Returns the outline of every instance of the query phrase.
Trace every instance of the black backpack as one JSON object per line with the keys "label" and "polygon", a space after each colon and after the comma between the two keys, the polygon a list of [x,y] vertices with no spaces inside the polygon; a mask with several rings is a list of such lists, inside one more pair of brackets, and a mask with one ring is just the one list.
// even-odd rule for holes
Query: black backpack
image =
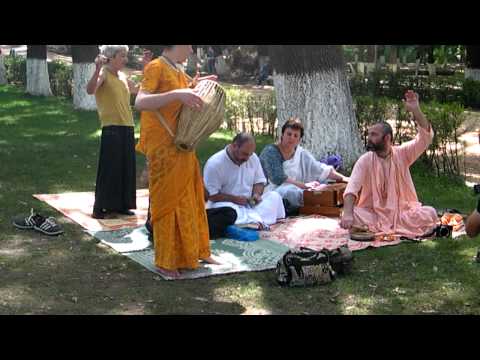
{"label": "black backpack", "polygon": [[282,286],[288,286],[292,287],[301,286],[309,286],[330,283],[334,278],[335,274],[329,262],[329,257],[327,251],[317,251],[306,248],[301,248],[298,250],[290,250],[277,262],[276,272],[277,282]]}
{"label": "black backpack", "polygon": [[331,251],[325,249],[320,251],[317,251],[303,247],[298,250],[290,250],[278,261],[276,269],[276,276],[278,284],[282,286],[294,287],[303,286],[303,287],[330,283],[334,280],[337,274],[348,274],[352,271],[353,255],[346,245]]}

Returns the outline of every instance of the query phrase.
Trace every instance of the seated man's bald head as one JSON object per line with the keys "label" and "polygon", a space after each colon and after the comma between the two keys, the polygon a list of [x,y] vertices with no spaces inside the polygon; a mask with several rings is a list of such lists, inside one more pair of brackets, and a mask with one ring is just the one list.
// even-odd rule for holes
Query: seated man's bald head
{"label": "seated man's bald head", "polygon": [[251,142],[255,144],[255,138],[250,134],[242,132],[242,133],[237,134],[232,141],[232,144],[236,144],[239,147],[248,142]]}
{"label": "seated man's bald head", "polygon": [[236,164],[240,165],[249,160],[249,159],[253,154],[255,152],[256,146],[255,138],[251,134],[243,133],[239,133],[234,138],[231,145],[229,146],[230,150],[230,155]]}

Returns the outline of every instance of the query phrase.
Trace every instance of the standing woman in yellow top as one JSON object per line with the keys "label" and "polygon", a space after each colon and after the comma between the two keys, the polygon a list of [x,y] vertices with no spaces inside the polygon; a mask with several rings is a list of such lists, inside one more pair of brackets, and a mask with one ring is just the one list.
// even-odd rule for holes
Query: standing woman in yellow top
{"label": "standing woman in yellow top", "polygon": [[208,225],[205,207],[203,182],[198,161],[195,152],[179,152],[173,142],[173,138],[164,127],[153,111],[158,110],[174,133],[176,133],[178,116],[183,105],[200,110],[203,104],[201,97],[192,89],[200,78],[190,79],[178,65],[185,61],[192,52],[192,45],[165,45],[162,56],[150,62],[144,69],[144,78],[134,106],[142,112],[140,141],[136,148],[147,156],[149,167],[149,185],[151,208],[151,220],[153,228],[155,255],[155,264],[163,274],[175,278],[179,276],[179,269],[196,269],[200,260],[210,263],[217,263],[211,258]]}
{"label": "standing woman in yellow top", "polygon": [[130,104],[130,92],[136,92],[134,83],[128,80],[126,74],[121,71],[128,62],[128,45],[104,45],[100,47],[101,55],[95,60],[96,70],[87,86],[87,93],[96,96],[97,108],[102,129],[95,195],[95,202],[92,217],[102,219],[109,213],[116,213],[128,215],[134,215],[129,209],[136,209],[136,172],[134,126],[133,116]]}

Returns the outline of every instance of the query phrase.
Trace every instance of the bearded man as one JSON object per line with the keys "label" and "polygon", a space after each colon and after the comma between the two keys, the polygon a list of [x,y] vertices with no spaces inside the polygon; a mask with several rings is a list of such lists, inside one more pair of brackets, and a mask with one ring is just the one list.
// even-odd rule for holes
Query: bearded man
{"label": "bearded man", "polygon": [[367,149],[369,152],[361,156],[354,167],[348,185],[344,194],[344,212],[340,222],[341,227],[346,229],[359,228],[366,229],[380,235],[398,235],[410,237],[418,237],[430,232],[436,227],[438,217],[435,209],[421,204],[418,200],[410,172],[410,167],[426,150],[431,143],[434,135],[431,125],[421,110],[417,94],[410,90],[405,95],[404,103],[406,110],[412,113],[417,126],[418,133],[414,139],[399,146],[393,146],[393,134],[391,126],[387,122],[378,123],[369,128]]}

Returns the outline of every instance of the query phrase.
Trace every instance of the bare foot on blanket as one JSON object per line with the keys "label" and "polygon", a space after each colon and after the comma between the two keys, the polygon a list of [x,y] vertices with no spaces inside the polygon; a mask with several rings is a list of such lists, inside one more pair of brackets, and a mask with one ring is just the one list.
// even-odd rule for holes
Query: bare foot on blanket
{"label": "bare foot on blanket", "polygon": [[218,262],[211,257],[204,259],[200,259],[203,261],[209,264],[217,265],[221,265],[222,264]]}
{"label": "bare foot on blanket", "polygon": [[178,270],[168,270],[163,268],[157,267],[157,270],[163,275],[172,278],[176,279],[180,277],[180,274]]}

